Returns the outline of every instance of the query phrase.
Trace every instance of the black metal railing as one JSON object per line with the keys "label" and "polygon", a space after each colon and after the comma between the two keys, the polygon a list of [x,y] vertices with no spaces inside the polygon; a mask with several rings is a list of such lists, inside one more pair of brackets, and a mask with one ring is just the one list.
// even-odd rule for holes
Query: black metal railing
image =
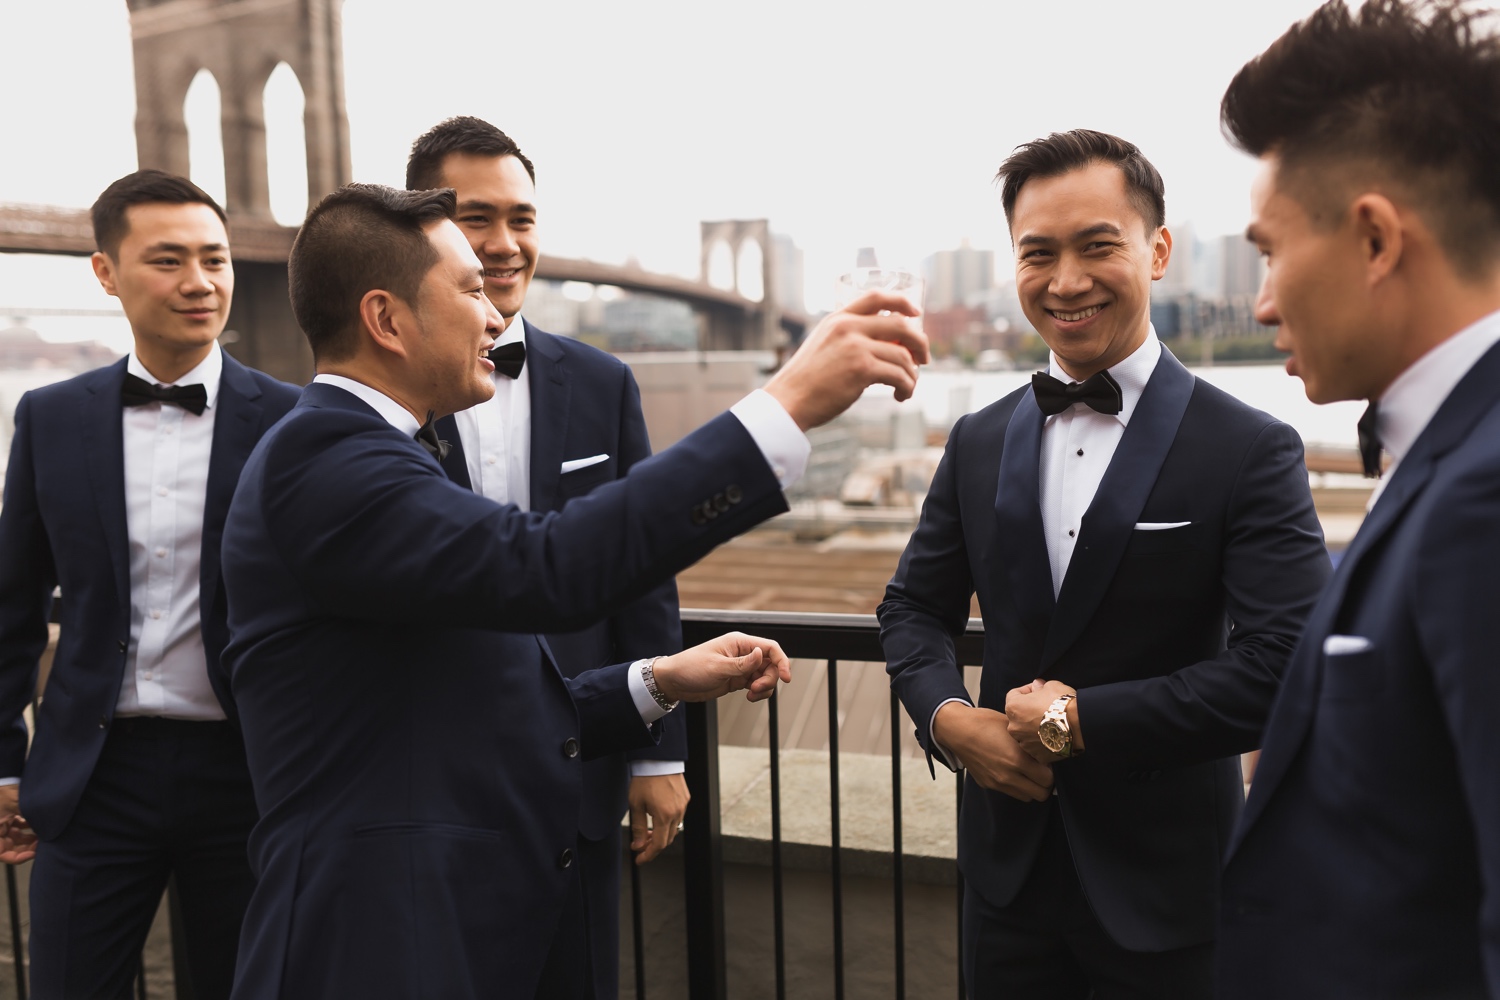
{"label": "black metal railing", "polygon": [[[844,997],[844,911],[840,820],[838,678],[840,661],[860,661],[878,670],[884,659],[874,615],[750,612],[686,609],[682,613],[684,642],[691,646],[728,631],[742,631],[778,641],[789,657],[826,660],[831,824],[832,957],[835,998]],[[727,993],[722,839],[718,771],[717,710],[711,705],[688,705],[689,754],[687,779],[692,796],[683,830],[689,991],[693,1000],[725,1000]],[[780,726],[777,696],[768,702],[772,905],[775,983],[778,1000],[786,996],[786,964],[781,816]],[[905,997],[905,866],[902,837],[901,746],[902,711],[895,694],[890,693],[890,714],[893,928],[896,998]],[[981,665],[983,632],[976,618],[955,644],[959,664]],[[640,927],[636,917],[637,998],[644,998],[645,975],[641,968]],[[638,880],[632,882],[634,912],[640,912]],[[958,912],[961,927],[962,883],[959,879]],[[958,995],[963,1000],[964,993],[960,969]],[[961,803],[962,775],[955,782]]]}

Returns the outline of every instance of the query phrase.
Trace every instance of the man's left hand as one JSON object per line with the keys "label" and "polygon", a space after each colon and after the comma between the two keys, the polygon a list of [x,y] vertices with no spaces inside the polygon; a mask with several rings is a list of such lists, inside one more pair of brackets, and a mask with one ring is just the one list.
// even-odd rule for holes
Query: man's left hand
{"label": "man's left hand", "polygon": [[1076,689],[1059,681],[1044,681],[1039,679],[1007,693],[1005,704],[1008,731],[1020,746],[1038,762],[1049,763],[1062,759],[1061,755],[1052,752],[1043,745],[1038,734],[1043,717],[1052,704],[1062,695],[1074,695],[1075,699],[1068,703],[1067,714],[1075,751],[1082,749],[1082,742],[1077,723]]}
{"label": "man's left hand", "polygon": [[683,773],[660,775],[644,775],[631,778],[629,789],[631,839],[630,848],[636,853],[635,864],[641,865],[653,860],[675,839],[686,811],[690,796]]}

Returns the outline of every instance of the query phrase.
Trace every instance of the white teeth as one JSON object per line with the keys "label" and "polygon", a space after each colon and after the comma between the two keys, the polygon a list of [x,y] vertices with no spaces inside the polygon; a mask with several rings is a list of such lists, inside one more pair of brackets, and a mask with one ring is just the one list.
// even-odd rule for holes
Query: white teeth
{"label": "white teeth", "polygon": [[1102,304],[1077,312],[1069,313],[1058,311],[1051,311],[1053,316],[1061,321],[1070,322],[1078,321],[1093,316],[1103,308]]}

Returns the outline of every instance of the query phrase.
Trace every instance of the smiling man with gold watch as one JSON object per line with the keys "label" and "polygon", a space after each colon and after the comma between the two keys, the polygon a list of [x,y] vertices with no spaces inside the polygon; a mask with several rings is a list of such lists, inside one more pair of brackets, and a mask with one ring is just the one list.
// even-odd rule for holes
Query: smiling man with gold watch
{"label": "smiling man with gold watch", "polygon": [[[1077,129],[1022,145],[1001,168],[1003,202],[1015,251],[1017,290],[1028,318],[1051,350],[1050,364],[1030,385],[956,423],[909,545],[878,613],[890,674],[930,759],[967,772],[957,852],[964,883],[962,967],[970,996],[1210,997],[1219,861],[1243,799],[1238,754],[1256,746],[1291,647],[1329,570],[1297,436],[1291,428],[1194,378],[1158,340],[1149,320],[1150,285],[1165,274],[1171,252],[1161,177],[1133,144],[1102,133]],[[975,594],[985,626],[985,651],[977,702],[964,686],[951,639],[965,629]]]}

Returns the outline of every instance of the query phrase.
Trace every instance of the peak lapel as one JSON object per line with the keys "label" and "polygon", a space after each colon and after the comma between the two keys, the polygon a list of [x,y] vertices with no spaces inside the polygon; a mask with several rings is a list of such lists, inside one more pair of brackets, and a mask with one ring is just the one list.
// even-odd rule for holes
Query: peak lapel
{"label": "peak lapel", "polygon": [[1372,549],[1399,524],[1403,515],[1432,479],[1438,461],[1466,438],[1478,420],[1500,403],[1494,386],[1500,383],[1500,344],[1488,350],[1452,391],[1399,465],[1378,501],[1362,523],[1313,612],[1298,644],[1267,725],[1265,744],[1242,821],[1238,825],[1229,852],[1233,852],[1296,757],[1313,718],[1321,682],[1324,659],[1321,646],[1325,637],[1334,631],[1350,582]]}
{"label": "peak lapel", "polygon": [[212,608],[218,590],[222,533],[225,519],[241,470],[258,440],[263,411],[262,392],[249,371],[226,353],[223,358],[223,368],[215,415],[205,496],[200,573],[200,609]]}
{"label": "peak lapel", "polygon": [[1020,398],[1007,426],[999,469],[996,502],[997,529],[996,536],[997,563],[1008,576],[1010,592],[1022,620],[1029,629],[1046,630],[1054,605],[1051,573],[1040,509],[1039,468],[1041,440],[1044,419],[1029,387]]}
{"label": "peak lapel", "polygon": [[551,335],[537,329],[528,323],[526,327],[527,354],[526,373],[531,400],[530,510],[545,511],[555,507],[567,436],[571,391],[571,384],[562,350]]}
{"label": "peak lapel", "polygon": [[1042,666],[1045,671],[1077,639],[1092,617],[1112,581],[1141,510],[1149,496],[1176,435],[1195,386],[1193,377],[1165,347],[1123,434],[1095,496],[1082,519],[1077,543],[1057,598],[1057,606],[1043,650]]}
{"label": "peak lapel", "polygon": [[121,395],[127,362],[123,359],[114,365],[100,370],[87,386],[88,396],[84,402],[82,444],[86,462],[86,473],[97,508],[119,596],[127,606],[130,598],[128,536],[125,501],[123,447],[123,425]]}

